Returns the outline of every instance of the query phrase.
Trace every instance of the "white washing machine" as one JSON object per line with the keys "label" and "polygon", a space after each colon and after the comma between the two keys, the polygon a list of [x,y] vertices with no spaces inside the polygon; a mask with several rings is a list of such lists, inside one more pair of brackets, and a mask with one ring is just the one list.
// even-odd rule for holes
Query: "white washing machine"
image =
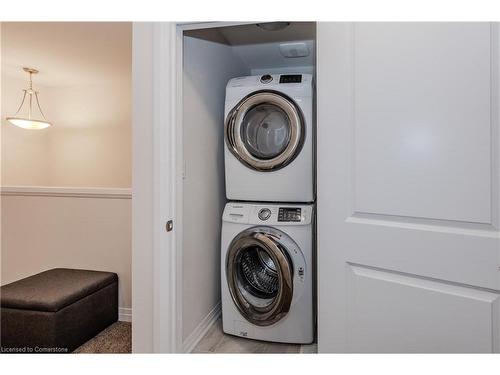
{"label": "white washing machine", "polygon": [[221,287],[223,331],[229,334],[259,340],[288,343],[312,343],[314,339],[315,314],[313,292],[313,213],[313,205],[250,203],[231,202],[226,204],[223,215],[221,257]]}
{"label": "white washing machine", "polygon": [[225,115],[225,159],[226,193],[228,199],[233,200],[268,202],[313,202],[315,198],[314,171],[313,78],[311,74],[267,74],[260,76],[248,76],[230,79],[226,88]]}

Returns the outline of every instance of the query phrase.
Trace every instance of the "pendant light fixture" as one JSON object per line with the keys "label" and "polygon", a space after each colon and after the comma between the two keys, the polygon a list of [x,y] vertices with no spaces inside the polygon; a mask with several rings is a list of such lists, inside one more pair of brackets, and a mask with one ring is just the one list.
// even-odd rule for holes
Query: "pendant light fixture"
{"label": "pendant light fixture", "polygon": [[[37,130],[46,128],[52,125],[51,123],[47,121],[41,108],[38,96],[38,91],[33,90],[32,79],[32,75],[38,73],[38,70],[31,68],[24,67],[23,70],[29,74],[29,87],[23,90],[24,94],[20,106],[14,116],[5,118],[7,121],[16,126],[26,129],[32,129]],[[18,116],[23,108],[24,104],[27,100],[27,117]],[[36,100],[36,106],[41,116],[35,117],[33,110],[33,101]]]}

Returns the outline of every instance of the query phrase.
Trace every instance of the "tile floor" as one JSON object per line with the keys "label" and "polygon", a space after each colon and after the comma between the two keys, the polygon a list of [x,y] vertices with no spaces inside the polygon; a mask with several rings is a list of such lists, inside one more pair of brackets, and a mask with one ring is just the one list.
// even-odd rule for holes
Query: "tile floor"
{"label": "tile floor", "polygon": [[193,350],[192,353],[278,353],[287,353],[291,354],[304,353],[316,353],[317,349],[316,344],[306,345],[285,344],[281,343],[274,343],[252,340],[229,335],[223,333],[221,318],[209,330],[205,336],[200,341]]}

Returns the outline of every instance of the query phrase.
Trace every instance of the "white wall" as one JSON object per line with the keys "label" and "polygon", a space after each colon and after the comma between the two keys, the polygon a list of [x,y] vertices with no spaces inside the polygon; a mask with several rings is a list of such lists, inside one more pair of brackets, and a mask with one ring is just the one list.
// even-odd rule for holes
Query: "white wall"
{"label": "white wall", "polygon": [[[1,169],[2,187],[50,187],[54,196],[2,196],[2,265],[1,285],[47,269],[57,267],[87,268],[117,272],[119,276],[120,308],[131,308],[131,199],[81,198],[58,196],[56,187],[130,188],[132,171],[131,86],[131,23],[3,23],[2,28],[1,113]],[[21,69],[29,63],[41,71],[33,77],[34,88],[38,91],[42,108],[53,127],[38,131],[17,128],[5,120],[6,116],[13,115],[19,106],[28,76]]]}
{"label": "white wall", "polygon": [[[1,104],[2,186],[56,186],[131,187],[131,179],[131,23],[61,23],[14,22],[2,24]],[[40,131],[32,131],[18,128],[7,122],[4,117],[14,115],[21,101],[22,90],[26,88],[28,76],[21,68],[26,66],[34,67],[41,72],[33,76],[34,89],[39,91],[39,98],[46,117],[54,126]],[[26,104],[20,115],[26,115]],[[35,107],[34,116],[40,117]]]}
{"label": "white wall", "polygon": [[[120,128],[113,128],[107,127],[102,129],[94,128],[70,129],[58,129],[54,131],[49,140],[50,163],[49,170],[50,186],[74,186],[79,187],[83,186],[98,187],[131,187],[131,161],[132,153],[131,140],[132,136],[130,130],[124,131]],[[115,148],[114,145],[121,145]]]}
{"label": "white wall", "polygon": [[26,85],[26,81],[2,74],[2,121],[2,180],[4,186],[54,186],[131,187],[131,76],[121,82],[111,82],[95,85],[55,87],[36,85],[36,89],[40,91],[40,100],[47,119],[53,123],[52,127],[38,131],[32,131],[15,127],[4,118],[15,113],[22,97],[22,90]]}
{"label": "white wall", "polygon": [[185,166],[185,176],[183,188],[183,244],[182,248],[183,278],[182,298],[183,302],[183,336],[184,342],[200,323],[220,301],[220,236],[222,212],[225,202],[225,189],[223,151],[223,123],[225,88],[227,81],[234,77],[249,74],[249,70],[233,52],[230,46],[188,37],[184,37],[183,114],[183,150]]}
{"label": "white wall", "polygon": [[304,57],[287,58],[283,56],[280,50],[280,45],[284,42],[263,43],[236,45],[232,47],[234,52],[251,70],[251,75],[289,73],[307,73],[311,74],[314,72],[315,60],[315,40],[295,41],[298,42],[304,42],[309,50],[309,55]]}
{"label": "white wall", "polygon": [[131,308],[131,260],[130,256],[131,240],[131,198],[98,198],[30,196],[10,196],[2,195],[2,231],[1,244],[2,248],[1,283],[3,285],[48,269],[59,267],[98,270],[116,272],[119,277],[119,308]]}

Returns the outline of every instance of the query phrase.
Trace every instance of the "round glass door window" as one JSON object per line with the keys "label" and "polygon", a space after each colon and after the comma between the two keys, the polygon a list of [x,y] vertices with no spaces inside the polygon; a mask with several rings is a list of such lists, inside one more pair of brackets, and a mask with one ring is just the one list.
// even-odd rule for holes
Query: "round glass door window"
{"label": "round glass door window", "polygon": [[287,252],[275,238],[258,230],[249,229],[239,234],[231,243],[228,251],[226,272],[229,289],[234,303],[244,317],[254,324],[264,326],[273,324],[283,318],[289,310],[293,293],[293,265]]}
{"label": "round glass door window", "polygon": [[257,307],[264,307],[270,305],[278,294],[280,282],[276,269],[276,265],[272,259],[265,250],[257,246],[252,246],[241,251],[236,261],[237,267],[238,288],[247,301]]}
{"label": "round glass door window", "polygon": [[267,160],[272,159],[280,155],[286,148],[290,141],[290,121],[286,113],[280,107],[270,104],[259,104],[249,110],[244,117],[241,126],[241,135],[244,145],[251,155],[258,159]]}
{"label": "round glass door window", "polygon": [[251,94],[240,101],[228,114],[225,123],[225,139],[230,152],[241,162],[250,168],[255,170],[268,172],[280,169],[291,163],[300,152],[305,138],[305,126],[302,114],[296,103],[283,94],[271,91],[260,91]]}

